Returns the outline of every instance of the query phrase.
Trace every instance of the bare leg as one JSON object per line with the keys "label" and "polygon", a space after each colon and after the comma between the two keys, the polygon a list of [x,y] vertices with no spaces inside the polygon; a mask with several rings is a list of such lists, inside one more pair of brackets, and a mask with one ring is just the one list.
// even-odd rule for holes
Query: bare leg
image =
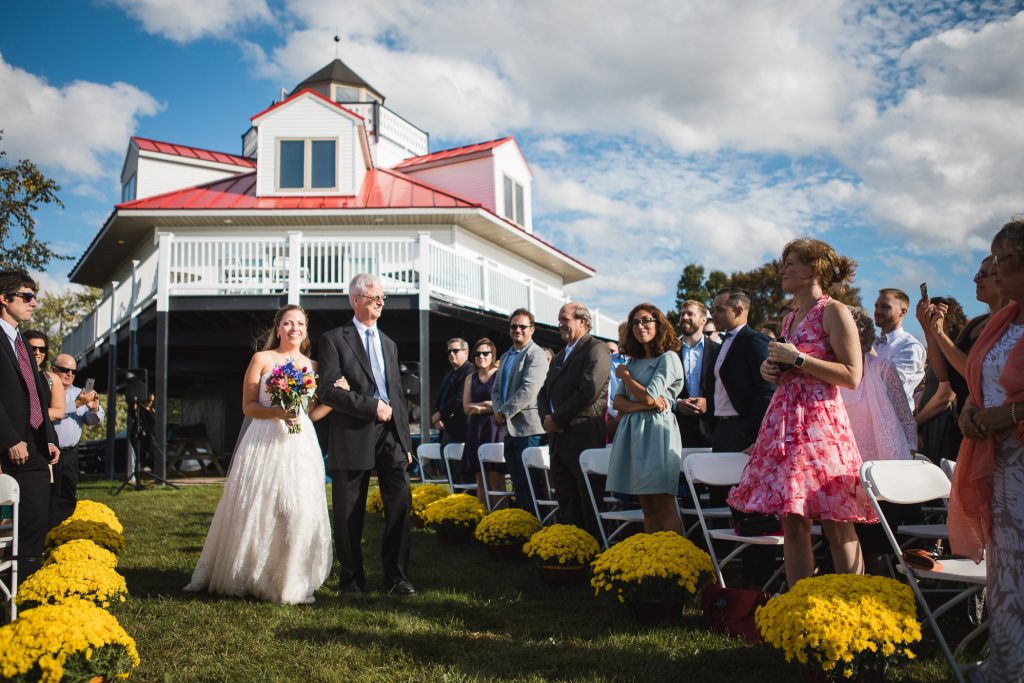
{"label": "bare leg", "polygon": [[640,503],[643,513],[644,533],[653,533],[659,530],[656,524],[656,516],[657,512],[650,495],[639,495]]}
{"label": "bare leg", "polygon": [[478,472],[475,476],[476,480],[476,494],[479,501],[487,507],[487,498],[485,492],[484,492],[482,475]]}
{"label": "bare leg", "polygon": [[673,531],[683,536],[683,531],[674,496],[667,494],[640,495],[641,505],[644,510],[644,521],[645,531],[652,533],[658,531]]}
{"label": "bare leg", "polygon": [[839,522],[828,520],[821,520],[821,526],[829,542],[834,566],[836,573],[855,574],[864,574],[864,560],[858,538],[853,524],[849,522]]}
{"label": "bare leg", "polygon": [[[507,490],[505,478],[505,473],[494,471],[488,471],[488,488],[493,492],[504,492]],[[502,499],[500,498],[494,498],[494,504],[497,505]],[[506,506],[508,503],[508,498],[504,499]]]}
{"label": "bare leg", "polygon": [[802,516],[793,514],[786,514],[782,518],[784,541],[784,562],[788,586],[791,588],[801,579],[813,576],[814,566],[811,537],[811,520]]}

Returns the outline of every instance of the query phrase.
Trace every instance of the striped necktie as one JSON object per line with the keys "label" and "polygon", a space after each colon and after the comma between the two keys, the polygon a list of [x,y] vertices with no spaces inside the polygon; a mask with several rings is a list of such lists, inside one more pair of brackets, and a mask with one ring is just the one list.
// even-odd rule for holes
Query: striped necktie
{"label": "striped necktie", "polygon": [[16,337],[16,347],[19,367],[27,388],[29,397],[29,424],[33,429],[37,429],[42,425],[43,419],[41,405],[35,378],[35,374],[32,369],[27,348],[20,333]]}

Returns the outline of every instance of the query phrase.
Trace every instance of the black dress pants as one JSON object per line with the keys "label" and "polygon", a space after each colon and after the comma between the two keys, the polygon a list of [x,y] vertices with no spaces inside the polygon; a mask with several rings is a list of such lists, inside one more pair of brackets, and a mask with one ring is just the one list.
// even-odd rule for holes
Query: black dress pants
{"label": "black dress pants", "polygon": [[[385,525],[381,550],[383,577],[386,586],[406,579],[410,554],[411,513],[411,500],[406,453],[395,435],[393,422],[375,425],[376,435],[375,467],[384,508]],[[340,584],[343,588],[355,585],[364,590],[366,582],[361,545],[368,487],[372,470],[331,470],[335,553],[340,564]]]}
{"label": "black dress pants", "polygon": [[58,464],[54,466],[54,481],[51,487],[51,492],[49,504],[49,524],[51,528],[57,526],[73,514],[77,503],[77,488],[79,476],[79,464],[78,445],[61,449],[61,455]]}
{"label": "black dress pants", "polygon": [[41,566],[45,537],[50,528],[49,521],[50,475],[47,458],[42,455],[34,442],[28,441],[29,458],[23,465],[14,465],[6,453],[0,458],[3,473],[11,476],[18,482],[20,489],[18,546],[18,562],[19,583]]}

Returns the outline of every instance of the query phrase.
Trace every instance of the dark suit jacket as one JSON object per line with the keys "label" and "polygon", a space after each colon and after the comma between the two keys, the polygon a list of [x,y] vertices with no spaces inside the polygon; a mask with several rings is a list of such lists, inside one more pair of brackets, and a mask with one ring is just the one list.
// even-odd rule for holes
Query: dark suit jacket
{"label": "dark suit jacket", "polygon": [[[719,374],[730,400],[746,430],[755,439],[776,387],[762,378],[760,372],[760,367],[768,354],[768,344],[770,340],[767,336],[755,331],[748,326],[744,326],[736,335],[719,370]],[[709,391],[712,397],[715,391],[715,380],[713,371],[709,384]],[[716,362],[722,346],[716,348],[712,362],[712,369]]]}
{"label": "dark suit jacket", "polygon": [[[374,468],[377,442],[375,432],[377,399],[373,398],[376,388],[365,345],[355,325],[351,322],[322,334],[319,341],[318,362],[319,381],[318,392],[319,400],[333,409],[327,416],[330,428],[328,470],[369,470]],[[403,461],[412,448],[404,391],[402,386],[396,344],[377,327],[382,350],[387,389],[394,415],[386,427],[395,430],[395,438],[405,452],[395,455],[396,461],[400,454]],[[344,375],[352,388],[347,391],[334,387],[334,382]]]}
{"label": "dark suit jacket", "polygon": [[445,443],[456,443],[465,441],[467,429],[467,418],[463,411],[463,388],[465,380],[473,371],[473,364],[468,361],[458,368],[450,370],[443,378],[433,410],[440,414],[444,427],[442,438]]}
{"label": "dark suit jacket", "polygon": [[[4,333],[0,330],[0,403],[0,458],[4,471],[15,472],[19,470],[45,469],[50,458],[47,443],[58,444],[58,439],[48,416],[49,388],[38,370],[33,356],[29,353],[29,360],[40,401],[43,420],[41,428],[34,431],[29,425],[29,394],[14,351]],[[8,449],[23,440],[30,445],[30,460],[22,465],[14,465],[9,460]]]}
{"label": "dark suit jacket", "polygon": [[605,343],[587,334],[581,338],[567,360],[564,349],[555,356],[550,365],[545,382],[538,396],[538,409],[541,420],[550,415],[557,426],[564,431],[550,435],[552,447],[570,450],[580,450],[605,446],[605,428],[604,424],[611,365],[611,356]]}
{"label": "dark suit jacket", "polygon": [[[697,395],[706,399],[707,411],[702,415],[682,415],[675,411],[684,447],[710,445],[711,439],[714,429],[714,365],[721,344],[713,341],[705,336],[699,386]],[[690,395],[689,387],[684,376],[684,385],[677,398],[686,400]],[[683,349],[679,353],[682,362]]]}

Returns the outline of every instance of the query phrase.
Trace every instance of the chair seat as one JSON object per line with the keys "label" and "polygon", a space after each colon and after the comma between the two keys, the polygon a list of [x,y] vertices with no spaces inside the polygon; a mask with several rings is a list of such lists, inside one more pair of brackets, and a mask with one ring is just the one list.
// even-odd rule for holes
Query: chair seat
{"label": "chair seat", "polygon": [[[986,566],[984,562],[977,564],[971,559],[941,559],[940,562],[943,567],[941,571],[918,569],[914,569],[914,574],[920,578],[938,578],[950,581],[962,581],[968,583],[984,585],[986,581]],[[900,566],[897,568],[902,572],[904,567]]]}
{"label": "chair seat", "polygon": [[[726,519],[731,517],[731,510],[727,507],[718,507],[716,508],[703,508],[701,509],[705,518],[709,518]],[[682,515],[697,515],[697,511],[696,508],[686,508],[680,507],[679,510]]]}
{"label": "chair seat", "polygon": [[631,509],[629,510],[618,510],[603,512],[599,513],[603,519],[632,522],[643,522],[643,511],[640,509]]}
{"label": "chair seat", "polygon": [[708,533],[713,539],[743,543],[752,545],[775,546],[782,545],[784,541],[782,536],[768,535],[770,536],[741,536],[731,529],[709,529]]}
{"label": "chair seat", "polygon": [[948,526],[945,524],[924,524],[920,525],[903,525],[898,527],[897,532],[898,534],[912,537],[930,539],[948,539]]}

